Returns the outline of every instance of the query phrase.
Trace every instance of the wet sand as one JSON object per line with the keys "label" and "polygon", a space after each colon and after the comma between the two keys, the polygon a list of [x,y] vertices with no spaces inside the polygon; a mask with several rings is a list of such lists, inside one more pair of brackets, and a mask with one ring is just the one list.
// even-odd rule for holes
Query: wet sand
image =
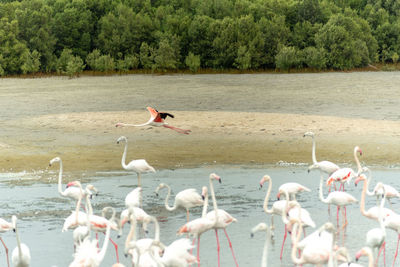
{"label": "wet sand", "polygon": [[[156,168],[181,168],[196,167],[205,164],[251,164],[255,165],[275,164],[279,162],[298,163],[311,163],[311,138],[302,138],[305,131],[313,131],[316,135],[318,160],[329,160],[340,164],[353,163],[352,153],[354,146],[359,145],[364,153],[361,160],[368,165],[395,165],[399,163],[400,139],[400,123],[396,112],[397,100],[392,98],[398,90],[395,84],[398,74],[373,73],[374,77],[361,73],[344,75],[321,74],[303,75],[211,75],[147,76],[85,77],[72,80],[60,78],[34,79],[4,79],[0,87],[0,95],[4,102],[1,121],[0,146],[0,168],[4,171],[39,170],[46,167],[50,159],[56,156],[62,157],[65,171],[89,171],[120,170],[123,145],[115,142],[122,134],[129,138],[128,160],[144,158]],[[175,114],[175,119],[167,119],[171,125],[193,131],[188,135],[182,135],[168,129],[156,127],[133,127],[115,128],[116,122],[141,123],[148,121],[149,115],[146,109],[148,105]],[[380,78],[383,91],[376,92],[377,82]],[[13,93],[4,93],[11,85],[15,87]],[[40,105],[31,110],[30,102]],[[359,81],[365,82],[365,86],[356,87]],[[386,75],[396,75],[392,81]],[[314,109],[316,105],[325,108]],[[340,90],[340,98],[335,98]],[[372,85],[367,79],[375,81]],[[323,91],[324,83],[328,89]]]}

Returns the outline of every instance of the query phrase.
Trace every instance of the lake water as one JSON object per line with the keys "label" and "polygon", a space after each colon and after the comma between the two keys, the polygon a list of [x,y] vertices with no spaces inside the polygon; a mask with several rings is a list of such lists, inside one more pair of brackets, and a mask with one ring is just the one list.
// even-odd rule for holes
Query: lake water
{"label": "lake water", "polygon": [[[163,197],[166,192],[162,192],[158,198],[153,192],[160,182],[168,183],[173,189],[172,196],[184,189],[193,187],[201,191],[201,187],[208,184],[209,173],[215,172],[221,176],[222,184],[214,184],[219,207],[227,211],[239,221],[230,225],[227,230],[229,234],[240,266],[259,266],[262,253],[265,235],[259,232],[250,239],[250,229],[261,221],[270,224],[270,217],[264,213],[262,207],[266,189],[259,190],[259,181],[264,174],[269,174],[273,181],[271,200],[275,200],[277,189],[281,183],[296,181],[310,188],[313,192],[301,194],[298,199],[302,206],[310,212],[318,227],[329,220],[336,224],[336,208],[332,208],[331,216],[327,213],[327,205],[322,203],[318,199],[319,176],[317,172],[307,173],[305,165],[289,166],[205,166],[201,168],[191,169],[161,170],[154,174],[145,174],[142,179],[143,189],[143,206],[146,211],[160,220],[161,241],[168,244],[177,238],[176,231],[185,223],[186,217],[184,210],[173,212],[166,211],[163,204]],[[63,222],[75,205],[70,201],[59,196],[56,183],[59,170],[45,170],[38,173],[5,173],[0,176],[0,200],[2,204],[2,218],[9,220],[12,214],[16,214],[19,218],[20,239],[30,247],[32,258],[32,266],[67,266],[72,260],[73,248],[72,231],[61,233]],[[100,214],[102,207],[113,206],[120,212],[124,209],[124,198],[135,186],[137,182],[136,176],[126,172],[103,172],[91,174],[66,174],[66,180],[79,179],[94,184],[101,193],[93,199],[94,213]],[[364,245],[366,232],[370,229],[379,226],[377,222],[362,217],[358,205],[351,205],[347,210],[349,225],[338,237],[339,244],[347,246],[352,256]],[[282,263],[279,259],[280,247],[283,235],[283,225],[280,218],[275,218],[276,227],[275,234],[275,243],[269,246],[269,266],[293,266],[290,257],[290,239],[286,243]],[[217,261],[216,241],[214,231],[201,235],[201,266],[215,266]],[[395,186],[400,172],[398,169],[374,169],[373,174],[376,179]],[[220,231],[221,253],[221,266],[234,266],[230,250],[224,234]],[[392,230],[387,230],[387,259],[390,264],[394,254],[397,236]],[[110,235],[120,246],[120,260],[129,267],[129,260],[123,256],[124,241],[130,227],[125,227],[123,238],[117,240],[115,231]],[[114,250],[110,243],[102,266],[110,266],[116,261]],[[16,241],[12,231],[1,235],[10,249],[15,247]],[[352,183],[346,190],[360,200],[362,186],[356,187]],[[4,267],[5,261],[4,248],[0,247],[0,265]],[[369,208],[377,202],[374,198],[368,197],[366,207]],[[191,219],[199,217],[201,212],[200,207],[191,213]],[[396,212],[399,207],[399,200],[393,200],[393,208]],[[366,259],[361,259],[362,263],[366,264]],[[307,233],[311,233],[311,229],[307,228]]]}

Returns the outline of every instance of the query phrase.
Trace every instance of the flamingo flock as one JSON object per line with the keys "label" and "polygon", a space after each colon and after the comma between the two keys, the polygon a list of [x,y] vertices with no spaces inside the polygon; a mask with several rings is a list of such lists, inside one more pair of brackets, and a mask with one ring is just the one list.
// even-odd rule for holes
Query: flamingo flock
{"label": "flamingo flock", "polygon": [[[361,266],[353,262],[361,257],[367,257],[369,266],[381,266],[381,261],[386,267],[387,229],[396,231],[398,238],[392,266],[397,266],[396,261],[400,239],[400,216],[392,208],[391,200],[400,197],[399,193],[393,186],[377,181],[371,192],[369,187],[372,182],[372,171],[367,166],[362,166],[358,156],[363,154],[359,146],[355,146],[353,152],[356,169],[341,167],[329,161],[317,161],[315,134],[307,131],[303,137],[312,137],[311,165],[307,168],[308,172],[319,171],[319,184],[316,177],[314,187],[305,187],[300,181],[283,183],[278,186],[275,201],[271,199],[272,183],[280,183],[268,174],[264,175],[258,183],[261,190],[268,183],[264,199],[260,199],[260,211],[264,211],[265,221],[241,227],[243,231],[248,231],[253,239],[259,238],[257,232],[265,232],[263,249],[259,248],[261,266],[265,267],[272,261],[272,266],[278,266],[282,260],[286,240],[289,235],[290,249],[290,260],[295,265],[311,264],[317,266]],[[70,267],[91,267],[100,266],[106,256],[109,243],[113,244],[115,252],[114,267],[126,266],[120,262],[120,254],[130,258],[130,266],[170,267],[201,266],[200,238],[213,230],[216,240],[217,267],[221,267],[221,247],[218,229],[223,231],[228,244],[233,264],[238,267],[240,262],[236,256],[234,247],[228,233],[229,227],[232,223],[240,223],[240,218],[218,207],[217,197],[221,197],[220,186],[214,187],[214,183],[222,184],[222,178],[215,173],[199,179],[204,180],[200,193],[194,188],[185,189],[175,194],[172,207],[169,200],[173,194],[172,188],[163,181],[154,189],[159,209],[176,213],[181,210],[186,212],[186,219],[176,231],[176,238],[168,245],[163,242],[157,213],[144,204],[142,195],[144,190],[148,190],[147,181],[153,179],[151,174],[157,171],[144,159],[135,159],[127,163],[128,137],[122,136],[117,139],[117,143],[125,142],[121,163],[122,169],[136,174],[137,182],[132,181],[131,191],[121,201],[124,205],[124,209],[120,211],[113,207],[104,207],[101,211],[101,215],[96,215],[92,203],[102,193],[93,184],[84,185],[78,180],[68,181],[63,192],[63,163],[60,157],[56,157],[49,161],[49,166],[59,163],[57,190],[59,197],[66,198],[75,203],[73,210],[60,227],[63,233],[71,232],[74,240]],[[360,215],[376,222],[376,227],[369,230],[360,239],[360,248],[353,253],[339,242],[339,235],[353,227],[347,218],[346,205],[359,205]],[[13,215],[10,222],[0,218],[0,233],[14,230],[17,245],[12,252],[11,260],[12,266],[30,266],[31,257],[29,247],[23,243],[17,225],[17,216]],[[313,215],[306,209],[307,197],[316,194],[321,203],[337,206],[336,222],[327,221],[319,226],[313,219]],[[173,116],[148,107],[151,117],[147,123],[136,125],[119,123],[115,126],[162,126],[188,135],[190,131],[170,126],[164,122],[164,118]],[[271,259],[268,255],[276,234],[274,215],[284,226],[279,259]],[[363,185],[359,198],[345,191],[345,186],[357,186],[361,181]],[[367,197],[376,197],[377,205],[366,210],[365,206]],[[113,240],[114,231],[117,238],[125,239],[123,249]],[[0,238],[5,250],[7,266],[10,266],[8,249],[2,238]],[[122,228],[129,223],[129,231],[125,236]],[[339,220],[339,210],[342,210],[343,224]],[[209,201],[211,195],[212,210],[208,211]],[[99,232],[104,234],[103,242],[100,241]],[[307,235],[306,231],[307,227],[314,229]],[[142,183],[142,174],[146,174],[147,178]],[[338,191],[335,183],[341,183]],[[329,191],[325,197],[325,185]],[[378,260],[383,251],[383,260]],[[161,193],[167,191],[164,198]],[[385,207],[386,201],[391,207]],[[201,214],[196,213],[202,208]]]}

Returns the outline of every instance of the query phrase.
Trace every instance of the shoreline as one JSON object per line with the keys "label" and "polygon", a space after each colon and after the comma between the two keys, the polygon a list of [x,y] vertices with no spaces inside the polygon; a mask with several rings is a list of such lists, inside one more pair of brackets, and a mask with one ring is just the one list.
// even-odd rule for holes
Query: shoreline
{"label": "shoreline", "polygon": [[[302,138],[305,131],[313,131],[316,136],[316,150],[317,160],[328,160],[341,165],[354,165],[353,150],[355,146],[360,146],[364,153],[360,159],[363,165],[372,165],[387,166],[400,164],[396,153],[400,148],[400,122],[308,115],[250,112],[216,112],[170,111],[177,116],[170,125],[193,130],[190,135],[182,135],[162,127],[131,127],[115,128],[115,124],[120,121],[129,122],[133,117],[137,121],[146,121],[148,114],[143,111],[130,111],[128,112],[91,112],[48,115],[18,120],[19,130],[22,134],[30,132],[21,143],[19,136],[5,140],[0,139],[0,165],[2,169],[17,171],[42,170],[46,168],[50,160],[58,155],[63,159],[64,171],[115,171],[122,170],[121,159],[124,147],[116,144],[117,138],[122,135],[128,136],[128,145],[127,161],[143,158],[156,169],[192,168],[200,166],[225,165],[273,165],[280,162],[295,163],[311,163],[311,155],[312,141],[310,137]],[[32,132],[38,125],[41,131]],[[191,120],[195,115],[196,121]]]}

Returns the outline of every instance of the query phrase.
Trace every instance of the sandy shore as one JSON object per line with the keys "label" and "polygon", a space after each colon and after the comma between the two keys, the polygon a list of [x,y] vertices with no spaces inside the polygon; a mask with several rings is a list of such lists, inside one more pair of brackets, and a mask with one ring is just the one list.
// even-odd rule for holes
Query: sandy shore
{"label": "sandy shore", "polygon": [[50,159],[56,156],[63,157],[65,171],[77,171],[120,170],[123,145],[116,145],[116,139],[122,135],[128,136],[129,144],[127,160],[144,158],[156,168],[171,168],[194,167],[206,164],[250,164],[254,165],[275,164],[281,161],[291,163],[311,163],[311,138],[303,138],[304,131],[315,131],[317,144],[317,159],[328,160],[342,164],[346,163],[354,164],[352,151],[355,145],[360,146],[364,153],[361,159],[365,164],[391,165],[399,162],[398,157],[400,134],[400,122],[390,121],[358,119],[308,115],[247,112],[168,111],[176,115],[174,120],[169,119],[171,125],[193,131],[188,135],[183,135],[162,127],[131,127],[115,128],[116,122],[139,123],[147,121],[148,115],[147,110],[122,112],[96,112],[74,113],[39,116],[28,119],[21,119],[5,127],[19,125],[18,131],[26,134],[25,140],[12,143],[1,143],[0,165],[6,170],[39,170],[46,167]]}

